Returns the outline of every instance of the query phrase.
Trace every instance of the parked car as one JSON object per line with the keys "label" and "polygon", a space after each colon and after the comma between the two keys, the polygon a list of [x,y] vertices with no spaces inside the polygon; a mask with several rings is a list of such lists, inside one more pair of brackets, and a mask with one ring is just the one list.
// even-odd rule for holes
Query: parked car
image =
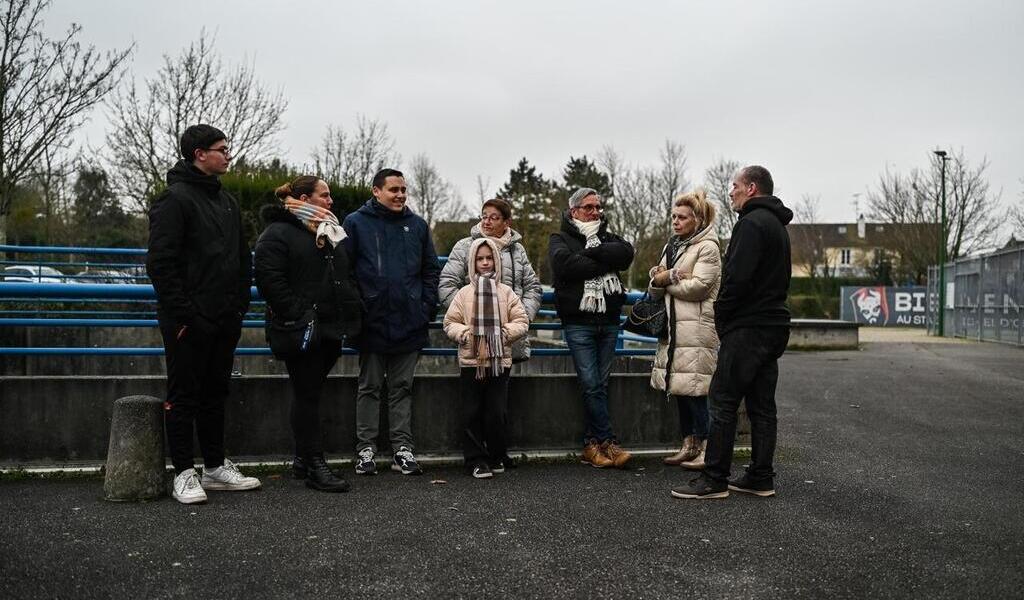
{"label": "parked car", "polygon": [[87,270],[81,271],[75,275],[74,281],[78,283],[101,284],[128,284],[135,283],[135,279],[130,275],[122,271],[116,270]]}
{"label": "parked car", "polygon": [[63,283],[69,279],[61,272],[51,267],[34,265],[16,265],[14,266],[8,266],[3,269],[3,281],[8,282],[51,283]]}

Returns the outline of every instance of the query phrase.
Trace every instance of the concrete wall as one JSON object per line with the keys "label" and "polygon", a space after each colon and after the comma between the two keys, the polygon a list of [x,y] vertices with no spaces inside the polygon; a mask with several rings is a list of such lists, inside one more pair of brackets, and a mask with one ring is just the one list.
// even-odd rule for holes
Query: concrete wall
{"label": "concrete wall", "polygon": [[[129,376],[125,377],[0,377],[0,463],[16,464],[22,461],[92,461],[105,459],[113,400],[127,395],[142,394],[164,397],[166,380],[157,376]],[[583,411],[575,375],[555,374],[512,377],[509,407],[509,431],[511,448],[536,450],[579,449],[582,435]],[[226,447],[231,456],[291,455],[293,448],[288,414],[292,395],[287,376],[235,377],[227,408]],[[614,430],[628,448],[663,448],[679,444],[677,407],[649,387],[647,374],[614,374],[610,383],[610,410]],[[413,428],[419,453],[451,453],[459,451],[459,377],[453,375],[419,375],[415,378]],[[328,379],[321,412],[327,453],[350,457],[355,444],[354,376],[333,376]]]}

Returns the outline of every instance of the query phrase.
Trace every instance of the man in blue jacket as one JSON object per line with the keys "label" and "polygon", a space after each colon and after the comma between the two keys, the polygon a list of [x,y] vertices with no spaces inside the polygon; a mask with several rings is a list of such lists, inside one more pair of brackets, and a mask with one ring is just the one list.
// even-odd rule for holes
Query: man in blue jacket
{"label": "man in blue jacket", "polygon": [[437,312],[440,268],[427,223],[406,206],[407,190],[403,174],[395,169],[383,169],[374,176],[372,184],[373,198],[345,219],[343,225],[348,237],[343,241],[355,267],[355,275],[365,308],[362,331],[353,343],[360,353],[360,368],[356,409],[357,457],[356,474],[375,475],[381,392],[386,381],[388,396],[390,439],[393,454],[391,468],[407,475],[422,473],[415,458],[411,427],[412,381],[420,350],[428,344],[428,325]]}
{"label": "man in blue jacket", "polygon": [[[775,495],[773,461],[777,431],[775,392],[779,374],[778,361],[786,348],[790,332],[790,313],[786,303],[791,276],[791,249],[786,227],[794,215],[773,193],[773,180],[768,170],[760,166],[749,166],[740,170],[733,179],[730,195],[733,209],[739,213],[726,253],[719,296],[714,304],[716,327],[720,342],[717,366],[709,390],[711,421],[703,473],[686,484],[671,491],[672,497],[692,499],[727,497],[730,490],[762,497]],[[751,462],[743,476],[729,480],[739,404],[745,401],[751,424]]]}

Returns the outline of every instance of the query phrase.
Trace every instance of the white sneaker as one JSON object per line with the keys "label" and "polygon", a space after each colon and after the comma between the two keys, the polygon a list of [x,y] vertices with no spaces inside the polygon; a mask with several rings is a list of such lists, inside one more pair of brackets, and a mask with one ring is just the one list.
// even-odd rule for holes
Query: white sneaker
{"label": "white sneaker", "polygon": [[181,503],[188,504],[203,503],[207,501],[207,496],[200,482],[196,472],[194,468],[190,468],[175,476],[173,484],[172,496]]}
{"label": "white sneaker", "polygon": [[258,478],[244,476],[230,460],[225,459],[222,466],[214,469],[208,469],[204,468],[202,478],[202,486],[207,490],[238,491],[257,489],[261,487],[261,482]]}

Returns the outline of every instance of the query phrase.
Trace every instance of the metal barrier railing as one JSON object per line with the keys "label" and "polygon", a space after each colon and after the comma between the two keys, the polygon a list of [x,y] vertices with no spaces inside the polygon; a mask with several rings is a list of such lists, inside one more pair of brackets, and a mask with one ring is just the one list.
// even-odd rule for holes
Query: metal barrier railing
{"label": "metal barrier railing", "polygon": [[[23,300],[27,298],[61,302],[86,298],[101,301],[155,301],[155,293],[152,285],[124,284],[83,284],[0,282],[0,298]],[[0,327],[156,327],[159,323],[154,319],[71,318],[44,318],[9,317],[0,319]],[[0,349],[0,355],[30,356],[35,355],[162,355],[164,348],[46,348],[8,347]],[[652,355],[656,351],[651,348],[624,348],[622,342],[657,343],[657,339],[621,332],[619,346],[616,350],[616,355]],[[564,348],[535,348],[530,352],[537,356],[566,355],[570,352]],[[420,354],[454,356],[458,350],[454,348],[424,348]],[[535,322],[530,325],[531,330],[561,330],[563,325],[557,322]],[[270,355],[269,348],[236,348],[236,355]],[[243,327],[253,328],[264,327],[265,321],[257,319],[243,320]],[[643,294],[632,292],[627,294],[627,303],[631,304],[641,298]],[[253,286],[250,290],[254,301],[262,301],[257,288]],[[549,304],[554,300],[552,292],[545,292],[542,301]],[[441,323],[436,321],[430,324],[431,329],[440,329]],[[553,316],[554,311],[542,310],[542,316]],[[354,354],[355,350],[344,348],[342,354]]]}

